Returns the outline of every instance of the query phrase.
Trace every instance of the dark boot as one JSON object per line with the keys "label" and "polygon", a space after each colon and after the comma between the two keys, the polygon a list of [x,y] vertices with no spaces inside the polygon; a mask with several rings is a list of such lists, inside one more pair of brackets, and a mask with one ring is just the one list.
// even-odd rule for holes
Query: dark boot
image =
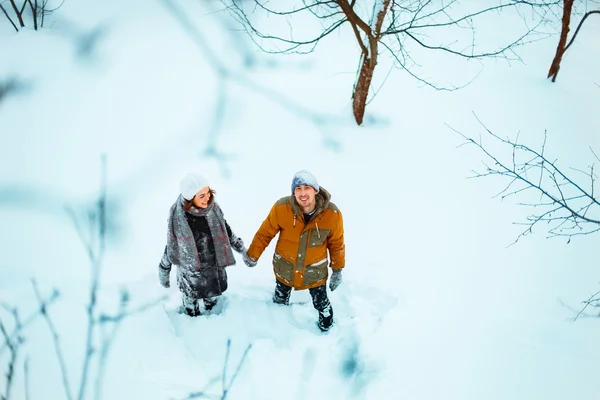
{"label": "dark boot", "polygon": [[288,305],[289,301],[291,295],[292,287],[286,285],[277,280],[276,285],[275,291],[273,297],[273,302],[277,304]]}
{"label": "dark boot", "polygon": [[218,301],[218,296],[216,296],[214,297],[204,298],[203,301],[205,310],[208,311],[212,310],[217,303]]}
{"label": "dark boot", "polygon": [[184,294],[182,294],[182,301],[183,309],[186,314],[191,317],[195,317],[200,315],[200,313],[197,299],[188,296]]}
{"label": "dark boot", "polygon": [[321,286],[309,289],[310,294],[312,298],[314,308],[318,311],[319,317],[317,325],[321,331],[325,332],[329,330],[333,324],[333,310],[329,301],[327,294],[326,285],[321,285]]}
{"label": "dark boot", "polygon": [[326,332],[332,327],[333,323],[333,311],[330,305],[328,310],[320,311],[319,312],[319,317],[317,325],[321,331]]}

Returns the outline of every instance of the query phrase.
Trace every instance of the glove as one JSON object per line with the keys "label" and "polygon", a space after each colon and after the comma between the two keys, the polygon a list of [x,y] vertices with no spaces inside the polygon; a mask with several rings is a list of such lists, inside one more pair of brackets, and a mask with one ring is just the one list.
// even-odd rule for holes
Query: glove
{"label": "glove", "polygon": [[342,282],[342,270],[340,269],[333,269],[333,272],[330,278],[329,287],[331,291],[334,291]]}
{"label": "glove", "polygon": [[231,247],[238,253],[243,253],[245,249],[243,240],[241,238],[234,236],[233,240],[229,241],[231,242]]}
{"label": "glove", "polygon": [[244,263],[249,267],[253,267],[257,265],[257,260],[256,260],[252,258],[248,255],[247,249],[244,248],[242,255]]}
{"label": "glove", "polygon": [[170,288],[170,275],[171,269],[166,269],[161,265],[159,265],[159,281],[161,285],[162,286],[166,288]]}

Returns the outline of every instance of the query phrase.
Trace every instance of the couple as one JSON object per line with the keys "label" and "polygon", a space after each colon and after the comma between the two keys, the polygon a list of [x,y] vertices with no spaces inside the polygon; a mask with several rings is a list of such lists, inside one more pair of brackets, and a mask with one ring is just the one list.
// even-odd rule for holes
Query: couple
{"label": "couple", "polygon": [[181,194],[171,208],[168,224],[167,244],[159,266],[159,279],[162,286],[169,288],[172,263],[178,266],[177,279],[185,312],[192,317],[200,315],[199,302],[201,298],[205,310],[210,310],[217,304],[218,298],[227,288],[227,275],[224,267],[236,264],[232,249],[241,254],[246,265],[253,268],[273,238],[279,234],[273,261],[276,284],[272,302],[288,305],[292,289],[300,290],[309,289],[314,307],[319,312],[318,327],[323,331],[328,331],[333,323],[333,312],[327,294],[328,262],[333,271],[329,285],[330,290],[335,290],[342,281],[342,269],[345,263],[345,250],[342,214],[330,200],[331,196],[318,182],[311,172],[303,170],[294,175],[291,186],[291,196],[283,197],[275,203],[254,237],[250,246],[247,250],[242,239],[236,236],[225,219],[222,210],[215,201],[215,192],[203,176],[191,173],[185,176],[180,183]]}

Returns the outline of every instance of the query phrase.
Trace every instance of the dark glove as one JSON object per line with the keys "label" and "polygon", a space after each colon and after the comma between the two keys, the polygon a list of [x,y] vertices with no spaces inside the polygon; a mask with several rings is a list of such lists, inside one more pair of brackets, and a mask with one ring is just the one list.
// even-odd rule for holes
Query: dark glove
{"label": "dark glove", "polygon": [[166,269],[161,265],[159,265],[159,281],[162,286],[166,288],[170,288],[170,274],[171,270],[170,268]]}
{"label": "dark glove", "polygon": [[340,269],[333,269],[332,276],[331,274],[329,285],[330,290],[333,291],[342,283],[342,270]]}
{"label": "dark glove", "polygon": [[257,260],[256,260],[252,258],[248,255],[247,249],[244,249],[242,253],[243,260],[245,264],[249,267],[253,267],[257,265]]}
{"label": "dark glove", "polygon": [[240,238],[234,235],[233,239],[231,241],[230,239],[231,247],[238,253],[243,253],[245,249],[243,240]]}

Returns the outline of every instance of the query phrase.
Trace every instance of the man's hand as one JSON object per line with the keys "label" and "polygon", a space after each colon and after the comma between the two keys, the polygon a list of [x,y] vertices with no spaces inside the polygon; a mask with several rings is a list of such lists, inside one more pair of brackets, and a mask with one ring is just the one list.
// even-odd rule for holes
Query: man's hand
{"label": "man's hand", "polygon": [[244,251],[242,253],[243,260],[245,264],[249,267],[253,267],[257,265],[257,260],[256,260],[252,258],[248,255],[247,249],[244,249]]}
{"label": "man's hand", "polygon": [[332,276],[331,274],[330,280],[329,287],[331,291],[333,291],[341,284],[342,280],[342,270],[340,269],[333,269]]}

